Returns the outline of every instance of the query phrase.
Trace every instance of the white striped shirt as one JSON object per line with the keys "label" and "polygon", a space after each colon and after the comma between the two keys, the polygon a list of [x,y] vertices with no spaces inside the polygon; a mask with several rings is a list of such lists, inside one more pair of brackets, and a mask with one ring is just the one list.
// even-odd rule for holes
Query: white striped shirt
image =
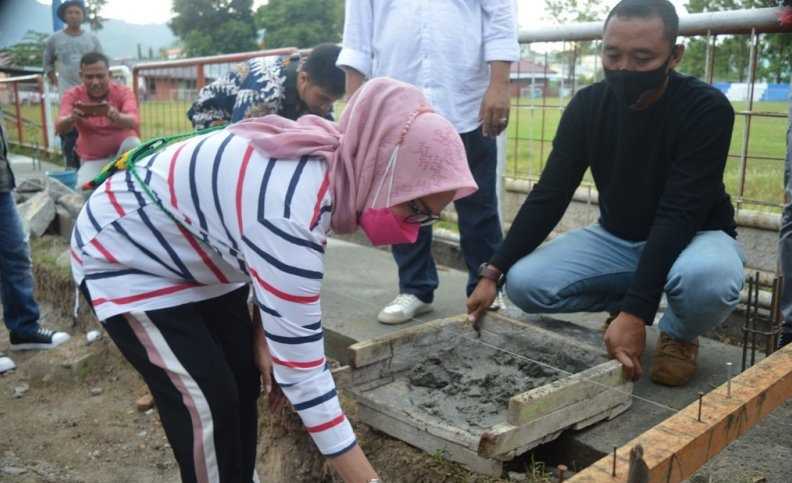
{"label": "white striped shirt", "polygon": [[330,224],[331,198],[325,162],[316,159],[274,160],[252,148],[246,140],[223,130],[185,140],[137,162],[137,172],[173,219],[151,200],[129,171],[116,173],[93,193],[77,219],[71,245],[73,275],[78,284],[85,281],[100,321],[119,314],[166,308],[219,296],[252,281],[274,365],[274,377],[294,406],[322,453],[329,456],[345,450],[355,443],[355,436],[339,405],[334,384],[325,359],[319,297],[327,232]]}

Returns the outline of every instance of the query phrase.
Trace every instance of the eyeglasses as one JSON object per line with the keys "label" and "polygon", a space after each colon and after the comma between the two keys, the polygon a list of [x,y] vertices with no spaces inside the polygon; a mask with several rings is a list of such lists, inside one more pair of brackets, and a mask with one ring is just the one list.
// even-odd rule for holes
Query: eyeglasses
{"label": "eyeglasses", "polygon": [[437,222],[440,218],[440,216],[433,213],[428,209],[420,206],[416,200],[411,200],[408,205],[412,213],[412,214],[405,218],[405,223],[416,224],[423,226],[428,226]]}

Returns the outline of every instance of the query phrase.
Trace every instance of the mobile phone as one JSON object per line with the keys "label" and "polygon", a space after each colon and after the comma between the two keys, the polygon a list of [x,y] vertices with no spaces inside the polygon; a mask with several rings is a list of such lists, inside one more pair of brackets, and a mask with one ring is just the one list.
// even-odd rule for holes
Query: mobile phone
{"label": "mobile phone", "polygon": [[109,109],[109,104],[105,102],[99,103],[81,103],[74,106],[82,111],[85,115],[90,116],[106,116]]}

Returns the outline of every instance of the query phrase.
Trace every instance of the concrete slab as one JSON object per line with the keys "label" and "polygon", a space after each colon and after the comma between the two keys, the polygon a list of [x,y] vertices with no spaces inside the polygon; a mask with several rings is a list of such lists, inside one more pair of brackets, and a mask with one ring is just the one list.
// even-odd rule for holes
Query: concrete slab
{"label": "concrete slab", "polygon": [[398,282],[397,269],[390,252],[331,238],[327,246],[325,276],[322,291],[323,324],[326,334],[328,355],[344,363],[348,362],[347,347],[353,343],[376,337],[432,320],[465,313],[465,287],[467,275],[460,271],[438,266],[440,285],[435,293],[434,310],[404,324],[396,325],[385,325],[377,321],[377,313],[398,294]]}
{"label": "concrete slab", "polygon": [[[690,383],[683,387],[673,388],[657,385],[651,382],[648,376],[651,366],[652,355],[658,335],[657,329],[650,327],[647,334],[647,349],[642,358],[644,376],[634,387],[635,400],[631,409],[611,422],[600,424],[575,434],[573,438],[579,444],[601,455],[611,452],[614,446],[621,446],[636,436],[697,399],[699,391],[707,393],[725,381],[727,376],[726,362],[732,362],[735,375],[740,368],[742,353],[740,348],[728,345],[709,339],[702,338],[700,342],[699,367],[698,373]],[[524,322],[533,323],[564,333],[584,343],[602,347],[602,326],[607,314],[558,314],[568,321],[558,321],[551,318],[525,314],[510,306],[503,314]]]}

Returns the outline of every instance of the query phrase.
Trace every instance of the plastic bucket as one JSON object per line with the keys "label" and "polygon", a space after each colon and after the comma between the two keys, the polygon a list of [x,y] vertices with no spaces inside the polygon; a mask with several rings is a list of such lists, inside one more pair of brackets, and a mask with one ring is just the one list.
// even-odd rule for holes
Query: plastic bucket
{"label": "plastic bucket", "polygon": [[77,176],[77,171],[73,169],[67,169],[69,170],[57,171],[47,171],[46,175],[57,180],[73,190],[77,189],[76,188]]}

